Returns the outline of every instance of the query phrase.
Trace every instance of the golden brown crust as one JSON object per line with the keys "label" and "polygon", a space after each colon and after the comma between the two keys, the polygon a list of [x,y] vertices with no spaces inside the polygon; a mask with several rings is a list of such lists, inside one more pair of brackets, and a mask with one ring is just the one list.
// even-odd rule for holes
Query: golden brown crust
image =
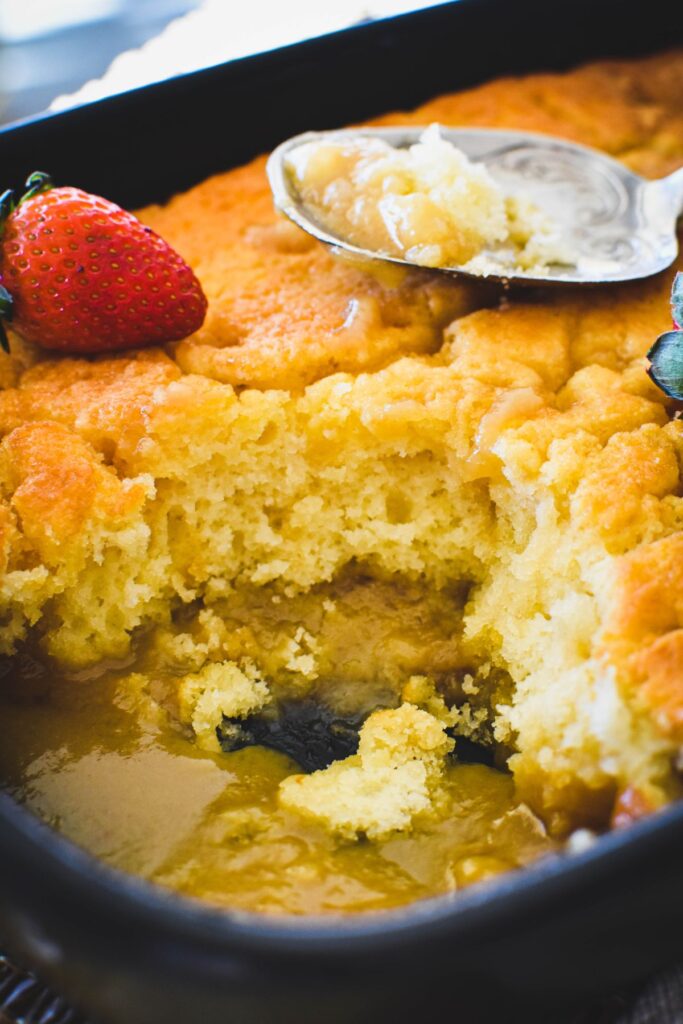
{"label": "golden brown crust", "polygon": [[108,458],[116,457],[117,464],[124,469],[126,455],[131,455],[140,439],[146,434],[155,394],[181,377],[181,371],[162,351],[151,349],[135,355],[104,359],[94,362],[83,359],[45,360],[24,373],[17,387],[0,393],[0,434],[10,434],[17,427],[28,422],[55,421],[67,426]]}
{"label": "golden brown crust", "polygon": [[649,539],[647,529],[660,527],[659,506],[661,498],[676,492],[679,482],[679,467],[675,442],[668,434],[651,424],[633,432],[613,434],[603,449],[587,462],[585,473],[572,500],[574,513],[578,527],[598,530],[608,552],[622,553]]}
{"label": "golden brown crust", "polygon": [[144,492],[140,487],[125,488],[114,472],[107,468],[89,444],[58,423],[42,421],[19,426],[7,437],[0,451],[0,482],[12,509],[21,523],[23,536],[46,565],[59,564],[64,561],[69,542],[78,537],[86,525],[97,519],[111,525],[126,519],[134,509],[139,508]]}
{"label": "golden brown crust", "polygon": [[601,149],[623,160],[637,172],[650,176],[661,176],[677,168],[683,158],[683,131],[679,96],[683,76],[678,55],[676,51],[638,61],[602,61],[572,70],[565,74],[540,74],[498,79],[471,90],[437,98],[415,111],[393,113],[380,119],[381,123],[426,123],[436,120],[446,124],[514,128],[551,134]]}
{"label": "golden brown crust", "polygon": [[440,329],[451,319],[471,308],[476,289],[421,273],[381,272],[381,279],[329,255],[328,251],[274,211],[265,174],[265,161],[262,157],[244,168],[210,179],[162,208],[154,207],[143,210],[140,216],[180,251],[197,272],[210,303],[205,326],[175,349],[175,357],[184,372],[199,373],[237,386],[299,388],[320,377],[341,370],[356,371],[377,368],[403,352],[432,351],[440,345]]}
{"label": "golden brown crust", "polygon": [[626,674],[629,685],[636,689],[646,706],[652,710],[661,730],[683,739],[683,533],[678,533],[639,547],[622,558],[618,564],[615,600],[605,623],[602,646],[604,653]]}

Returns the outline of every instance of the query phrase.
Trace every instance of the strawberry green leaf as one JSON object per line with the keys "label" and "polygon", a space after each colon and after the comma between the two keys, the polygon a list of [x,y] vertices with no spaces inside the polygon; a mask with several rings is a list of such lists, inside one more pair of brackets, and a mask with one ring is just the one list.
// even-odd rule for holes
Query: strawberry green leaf
{"label": "strawberry green leaf", "polygon": [[15,194],[13,190],[7,188],[0,196],[0,234],[2,233],[2,229],[6,220],[9,217],[16,207],[15,198]]}
{"label": "strawberry green leaf", "polygon": [[4,286],[0,285],[0,318],[11,321],[13,312],[13,300],[11,295],[7,289]]}
{"label": "strawberry green leaf", "polygon": [[36,196],[53,188],[53,183],[50,175],[45,172],[39,171],[34,171],[28,177],[25,183],[25,190],[18,203],[22,203]]}
{"label": "strawberry green leaf", "polygon": [[660,335],[648,353],[651,365],[648,369],[648,374],[657,386],[661,388],[668,396],[676,399],[683,400],[683,331],[673,330]]}
{"label": "strawberry green leaf", "polygon": [[678,272],[675,276],[672,288],[671,299],[671,306],[673,319],[677,328],[683,328],[683,273]]}
{"label": "strawberry green leaf", "polygon": [[12,297],[5,287],[0,284],[0,348],[8,354],[10,351],[9,344],[4,325],[4,320],[11,321],[13,312],[13,302]]}

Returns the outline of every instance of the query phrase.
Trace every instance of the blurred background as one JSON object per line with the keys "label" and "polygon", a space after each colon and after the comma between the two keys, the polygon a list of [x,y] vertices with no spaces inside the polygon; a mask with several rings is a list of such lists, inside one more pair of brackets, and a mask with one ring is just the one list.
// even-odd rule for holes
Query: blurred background
{"label": "blurred background", "polygon": [[115,57],[128,50],[137,48],[161,33],[170,22],[200,5],[198,0],[62,0],[0,0],[0,120],[5,122],[28,116],[46,109],[57,96],[74,92],[89,80],[103,75]]}
{"label": "blurred background", "polygon": [[365,19],[383,17],[433,5],[440,0],[248,0],[121,0],[0,0],[0,123],[6,123],[51,109],[60,109],[177,74],[338,29]]}

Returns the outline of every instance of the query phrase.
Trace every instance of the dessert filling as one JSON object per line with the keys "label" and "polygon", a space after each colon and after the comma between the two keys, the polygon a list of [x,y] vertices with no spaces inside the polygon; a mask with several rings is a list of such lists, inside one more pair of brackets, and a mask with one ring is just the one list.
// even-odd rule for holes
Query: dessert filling
{"label": "dessert filling", "polygon": [[394,831],[373,841],[341,839],[311,817],[303,817],[281,800],[281,786],[301,773],[301,764],[275,749],[255,744],[225,755],[196,747],[190,731],[179,727],[172,716],[160,711],[160,695],[151,696],[142,676],[112,669],[91,682],[67,680],[24,654],[2,679],[2,712],[5,737],[0,753],[4,787],[49,823],[110,864],[222,907],[281,914],[345,913],[389,909],[429,896],[451,893],[530,862],[555,848],[536,817],[515,798],[511,776],[475,761],[448,759],[441,780],[439,814],[423,812],[418,826]]}
{"label": "dessert filling", "polygon": [[[63,673],[36,648],[4,661],[0,700],[7,739],[0,752],[0,769],[6,788],[49,822],[111,864],[220,905],[276,913],[326,913],[388,909],[430,895],[450,893],[523,865],[557,848],[540,820],[516,795],[503,752],[492,748],[485,693],[504,693],[510,681],[484,665],[483,676],[465,657],[457,637],[461,626],[463,593],[433,592],[407,582],[388,583],[345,572],[340,580],[287,600],[271,587],[246,589],[212,609],[182,608],[176,620],[138,637],[132,663]],[[317,673],[306,660],[308,646],[315,646]]]}
{"label": "dessert filling", "polygon": [[[8,790],[60,830],[113,865],[226,907],[294,914],[378,910],[449,892],[554,853],[577,830],[583,839],[657,810],[679,796],[683,711],[683,429],[674,404],[647,374],[646,352],[669,323],[670,274],[636,284],[581,291],[508,293],[419,269],[365,268],[340,260],[274,212],[261,158],[139,214],[191,266],[209,302],[206,320],[182,341],[111,356],[48,356],[10,330],[10,354],[0,352],[0,699],[3,728],[0,777]],[[396,123],[510,126],[562,135],[602,148],[642,173],[659,177],[683,162],[680,121],[681,54],[490,84],[384,119]],[[478,232],[440,235],[416,199],[417,219],[400,246],[463,244],[457,259],[477,259]],[[359,223],[385,232],[378,198],[405,179],[369,154],[370,205]],[[511,210],[472,169],[459,167],[484,204],[491,245]],[[395,187],[397,210],[412,193]],[[366,155],[351,154],[350,179]],[[419,145],[442,147],[434,132]]]}
{"label": "dessert filling", "polygon": [[458,266],[472,273],[500,273],[502,269],[544,271],[552,264],[572,262],[568,244],[563,243],[559,227],[524,195],[507,195],[484,165],[472,162],[463,152],[441,136],[439,124],[429,126],[416,144],[401,150],[377,138],[360,136],[303,143],[288,154],[286,167],[301,199],[317,220],[336,237],[373,252],[400,257],[427,267]]}

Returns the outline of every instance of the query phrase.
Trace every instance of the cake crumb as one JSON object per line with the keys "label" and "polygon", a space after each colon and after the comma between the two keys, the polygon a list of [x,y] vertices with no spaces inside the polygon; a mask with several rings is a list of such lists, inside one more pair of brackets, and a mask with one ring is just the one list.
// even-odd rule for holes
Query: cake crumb
{"label": "cake crumb", "polygon": [[417,820],[434,812],[438,805],[440,787],[448,755],[455,744],[445,733],[445,726],[433,716],[407,702],[396,709],[374,712],[367,720],[361,731],[358,753],[310,775],[295,775],[287,778],[280,784],[279,799],[281,806],[315,821],[337,836],[351,841],[363,835],[372,840],[381,840],[393,833],[409,831]]}
{"label": "cake crumb", "polygon": [[270,696],[268,687],[253,664],[246,661],[241,665],[228,661],[207,663],[199,672],[188,675],[180,682],[178,693],[179,714],[182,720],[190,724],[195,734],[198,745],[207,750],[220,751],[216,732],[224,717],[243,718],[262,708],[268,701]]}

